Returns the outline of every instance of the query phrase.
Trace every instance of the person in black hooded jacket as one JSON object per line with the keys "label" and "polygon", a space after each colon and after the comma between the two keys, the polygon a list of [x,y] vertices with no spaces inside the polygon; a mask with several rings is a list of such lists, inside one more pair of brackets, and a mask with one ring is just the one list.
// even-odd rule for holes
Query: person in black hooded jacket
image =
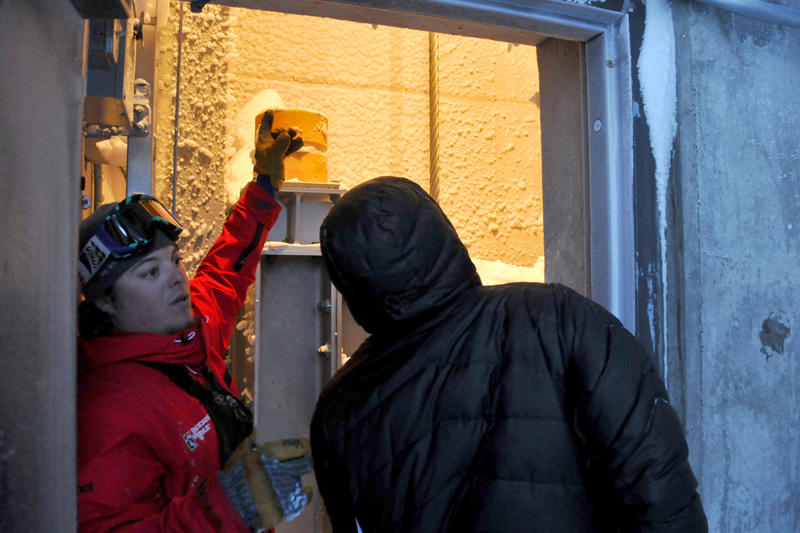
{"label": "person in black hooded jacket", "polygon": [[609,311],[567,287],[556,284],[517,283],[484,288],[463,244],[442,210],[419,186],[404,178],[382,177],[363,183],[342,196],[321,226],[321,250],[333,283],[342,294],[357,322],[371,335],[323,389],[311,423],[311,440],[316,478],[335,533],[370,532],[548,532],[643,531],[705,532],[707,524],[681,423],[646,351]]}

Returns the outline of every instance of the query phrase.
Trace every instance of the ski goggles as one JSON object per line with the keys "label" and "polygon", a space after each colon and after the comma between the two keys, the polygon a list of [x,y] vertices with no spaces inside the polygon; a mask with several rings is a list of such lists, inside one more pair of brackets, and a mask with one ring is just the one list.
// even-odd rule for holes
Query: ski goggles
{"label": "ski goggles", "polygon": [[123,259],[141,254],[153,240],[156,234],[156,229],[161,229],[171,240],[176,240],[182,231],[182,226],[162,203],[151,196],[144,194],[133,194],[118,204],[114,209],[99,225],[94,234],[81,251],[79,257],[79,280],[81,290],[110,258]]}

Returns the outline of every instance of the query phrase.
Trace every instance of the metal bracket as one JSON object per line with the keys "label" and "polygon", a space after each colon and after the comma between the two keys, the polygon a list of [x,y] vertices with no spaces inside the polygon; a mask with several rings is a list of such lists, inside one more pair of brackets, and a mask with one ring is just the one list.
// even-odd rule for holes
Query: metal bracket
{"label": "metal bracket", "polygon": [[326,359],[330,359],[332,351],[329,343],[324,345],[320,346],[317,351],[317,352],[320,356],[324,356]]}
{"label": "metal bracket", "polygon": [[150,134],[151,120],[150,87],[148,82],[142,79],[137,79],[134,83],[133,106],[133,118],[130,128],[120,126],[104,124],[84,124],[84,136],[92,138],[109,138],[115,135],[134,137],[145,137]]}
{"label": "metal bracket", "polygon": [[133,105],[134,117],[132,127],[129,136],[145,137],[150,133],[151,117],[150,84],[145,80],[140,78],[135,80],[134,85]]}

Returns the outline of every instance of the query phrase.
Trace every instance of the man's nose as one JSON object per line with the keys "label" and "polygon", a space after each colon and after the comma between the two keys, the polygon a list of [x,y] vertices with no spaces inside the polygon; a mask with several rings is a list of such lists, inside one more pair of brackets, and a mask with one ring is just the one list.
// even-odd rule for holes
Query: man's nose
{"label": "man's nose", "polygon": [[170,280],[172,284],[177,284],[187,282],[188,278],[185,270],[182,265],[172,263],[170,271]]}

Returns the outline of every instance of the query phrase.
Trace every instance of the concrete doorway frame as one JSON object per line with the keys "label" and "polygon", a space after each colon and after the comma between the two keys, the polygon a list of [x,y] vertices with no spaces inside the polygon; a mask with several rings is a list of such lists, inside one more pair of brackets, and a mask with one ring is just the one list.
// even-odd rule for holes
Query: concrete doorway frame
{"label": "concrete doorway frame", "polygon": [[[541,89],[543,176],[544,199],[546,271],[548,281],[563,282],[606,306],[626,327],[636,334],[636,258],[634,220],[632,91],[630,39],[627,14],[558,0],[459,1],[425,0],[222,0],[215,2],[222,5],[407,28],[538,46],[541,79],[545,74]],[[579,216],[564,221],[566,206],[577,211]]]}

